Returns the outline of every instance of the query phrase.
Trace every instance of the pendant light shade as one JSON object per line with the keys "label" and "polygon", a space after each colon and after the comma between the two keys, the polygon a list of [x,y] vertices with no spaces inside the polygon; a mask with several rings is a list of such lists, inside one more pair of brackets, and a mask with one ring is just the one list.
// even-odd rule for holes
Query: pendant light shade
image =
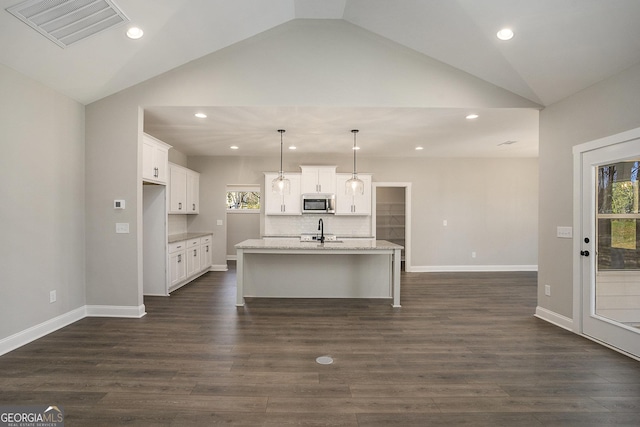
{"label": "pendant light shade", "polygon": [[345,190],[346,194],[351,195],[360,195],[364,194],[364,182],[358,178],[356,164],[356,153],[357,149],[356,140],[356,134],[360,131],[356,129],[350,131],[354,134],[353,151],[353,170],[352,177],[346,181],[345,186]]}
{"label": "pendant light shade", "polygon": [[290,181],[284,177],[283,168],[283,133],[286,131],[283,129],[279,129],[278,131],[280,134],[280,166],[279,175],[272,182],[272,191],[282,195],[286,194],[290,194]]}

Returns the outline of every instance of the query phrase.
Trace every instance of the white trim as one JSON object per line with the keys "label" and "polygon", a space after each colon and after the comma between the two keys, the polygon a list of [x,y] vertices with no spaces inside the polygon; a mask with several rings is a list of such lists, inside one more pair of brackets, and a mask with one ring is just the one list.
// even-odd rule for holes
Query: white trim
{"label": "white trim", "polygon": [[237,259],[237,255],[227,255],[226,260],[229,261],[236,261]]}
{"label": "white trim", "polygon": [[538,265],[445,265],[443,266],[413,266],[410,272],[505,272],[528,271],[538,271]]}
{"label": "white trim", "polygon": [[227,264],[223,264],[219,265],[212,265],[208,271],[228,271],[228,267]]}
{"label": "white trim", "polygon": [[580,154],[600,148],[606,147],[608,146],[626,142],[640,138],[640,127],[626,131],[588,142],[573,146],[573,154],[576,155]]}
{"label": "white trim", "polygon": [[137,306],[120,306],[98,305],[86,305],[86,317],[109,317],[132,318],[142,318],[146,313],[144,304]]}
{"label": "white trim", "polygon": [[84,318],[86,315],[85,305],[79,308],[56,317],[0,340],[0,355],[5,354],[29,343]]}
{"label": "white trim", "polygon": [[537,306],[536,311],[534,316],[571,332],[573,332],[574,325],[573,324],[573,320],[567,317],[554,312],[539,306]]}

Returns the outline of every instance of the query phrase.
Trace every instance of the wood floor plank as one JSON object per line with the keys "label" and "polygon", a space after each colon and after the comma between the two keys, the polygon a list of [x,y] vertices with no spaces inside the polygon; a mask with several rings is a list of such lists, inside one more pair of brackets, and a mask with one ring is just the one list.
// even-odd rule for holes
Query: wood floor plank
{"label": "wood floor plank", "polygon": [[[392,308],[387,300],[269,299],[249,298],[245,307],[235,308],[235,270],[225,272],[211,272],[166,297],[145,297],[147,315],[141,319],[86,318],[0,357],[0,405],[58,404],[64,406],[67,426],[349,426],[574,426],[640,425],[640,363],[534,317],[537,293],[535,272],[478,273],[402,273],[402,308]],[[314,359],[324,355],[332,356],[333,364],[320,366]]]}

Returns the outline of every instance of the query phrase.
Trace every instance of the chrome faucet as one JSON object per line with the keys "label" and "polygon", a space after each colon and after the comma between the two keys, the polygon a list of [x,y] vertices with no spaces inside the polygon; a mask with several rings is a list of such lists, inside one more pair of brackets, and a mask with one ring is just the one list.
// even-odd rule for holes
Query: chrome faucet
{"label": "chrome faucet", "polygon": [[322,231],[321,232],[320,241],[322,243],[324,243],[325,239],[324,232],[323,221],[321,217],[319,220],[318,226],[318,230]]}

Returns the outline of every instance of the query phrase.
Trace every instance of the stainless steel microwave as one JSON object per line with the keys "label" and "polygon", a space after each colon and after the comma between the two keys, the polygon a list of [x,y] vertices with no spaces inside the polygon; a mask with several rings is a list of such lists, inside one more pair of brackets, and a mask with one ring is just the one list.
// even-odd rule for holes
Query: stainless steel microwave
{"label": "stainless steel microwave", "polygon": [[304,213],[331,214],[335,213],[335,194],[302,194],[302,212]]}

